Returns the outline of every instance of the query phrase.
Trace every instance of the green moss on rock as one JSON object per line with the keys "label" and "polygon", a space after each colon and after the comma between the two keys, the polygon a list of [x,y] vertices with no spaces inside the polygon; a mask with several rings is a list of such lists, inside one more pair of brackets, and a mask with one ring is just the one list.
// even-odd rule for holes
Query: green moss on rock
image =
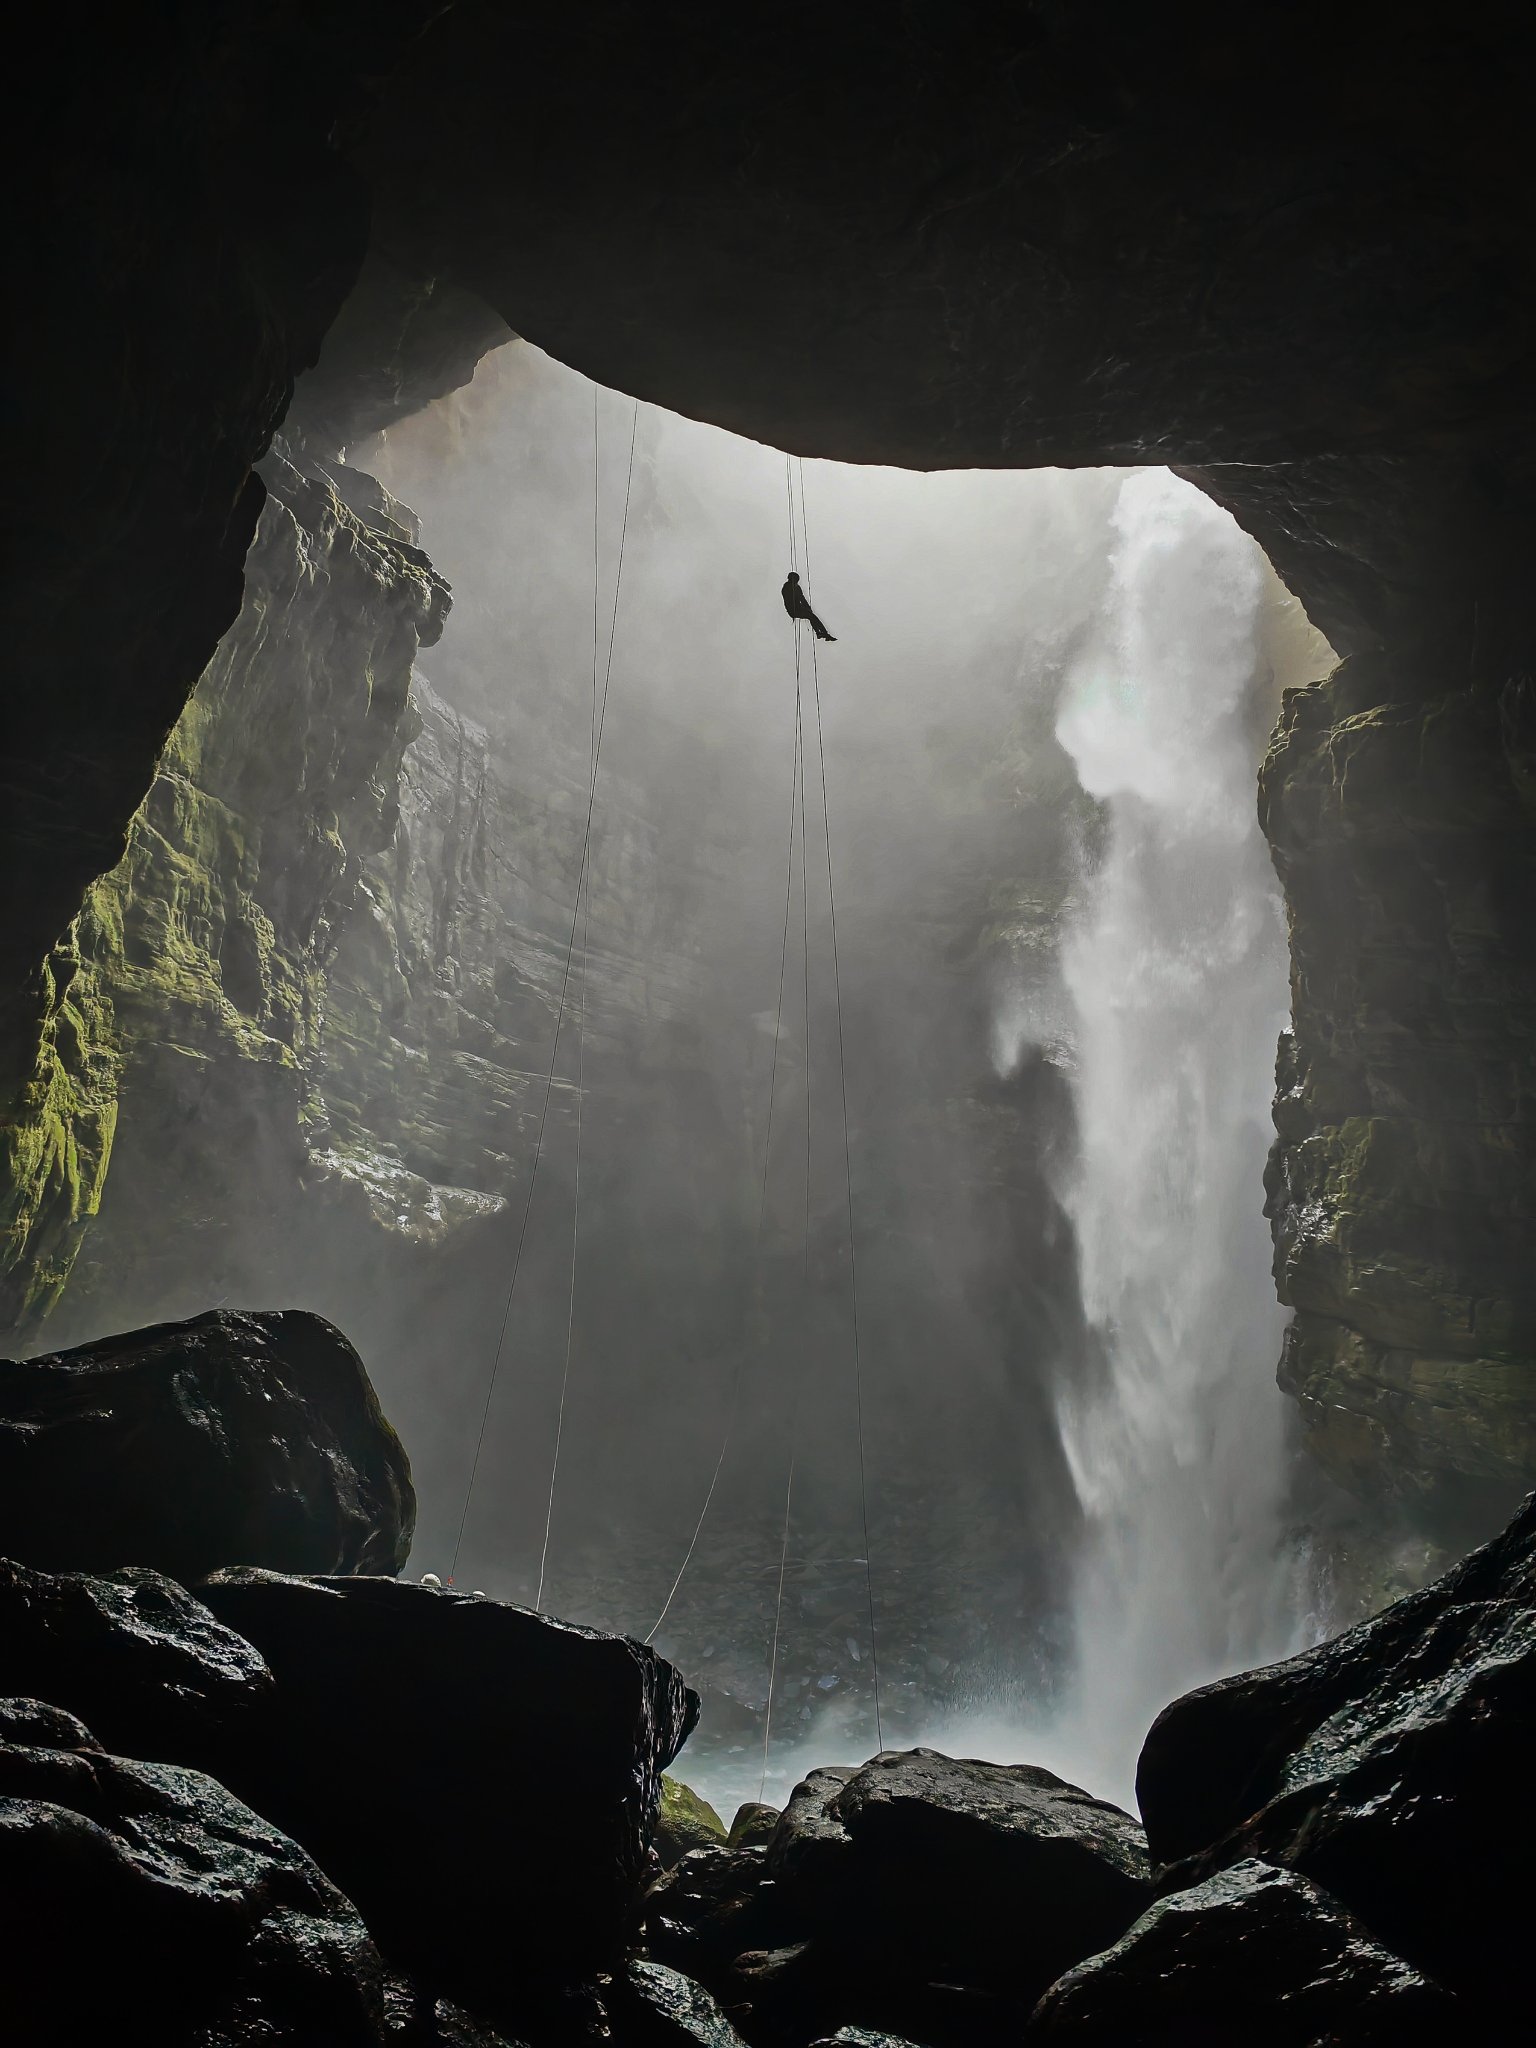
{"label": "green moss on rock", "polygon": [[663,1865],[670,1868],[692,1849],[725,1845],[728,1830],[712,1806],[683,1782],[664,1774],[661,1780],[661,1800],[653,1844]]}
{"label": "green moss on rock", "polygon": [[1532,1480],[1536,1377],[1536,973],[1524,929],[1536,896],[1536,837],[1509,704],[1491,691],[1422,692],[1375,657],[1356,657],[1287,701],[1260,778],[1260,811],[1287,894],[1292,956],[1293,1033],[1282,1041],[1267,1189],[1279,1296],[1298,1310],[1280,1379],[1302,1406],[1309,1442],[1330,1471],[1355,1493],[1462,1507],[1481,1489],[1489,1512]]}
{"label": "green moss on rock", "polygon": [[355,904],[364,861],[394,833],[400,760],[417,727],[408,699],[415,652],[441,632],[449,592],[396,520],[374,530],[327,483],[272,457],[268,500],[248,564],[246,604],[171,731],[116,868],[92,884],[79,913],[45,964],[43,1013],[32,1074],[3,1129],[7,1174],[1,1314],[25,1331],[58,1300],[106,1184],[125,1076],[151,1057],[186,1120],[202,1112],[221,1067],[265,1075],[264,1085],[243,1092],[274,1110],[298,1158],[331,959]]}

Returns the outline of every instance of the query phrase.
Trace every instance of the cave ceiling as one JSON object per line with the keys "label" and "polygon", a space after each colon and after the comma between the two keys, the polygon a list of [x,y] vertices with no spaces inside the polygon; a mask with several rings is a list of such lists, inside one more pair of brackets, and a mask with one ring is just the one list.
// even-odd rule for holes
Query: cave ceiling
{"label": "cave ceiling", "polygon": [[[262,495],[249,473],[366,261],[375,285],[320,365],[331,427],[362,430],[454,383],[507,326],[605,384],[802,453],[921,466],[1167,461],[1198,479],[1253,531],[1341,650],[1385,644],[1405,669],[1496,676],[1528,662],[1524,566],[1529,557],[1531,197],[1508,9],[1470,7],[1417,26],[1407,10],[908,5],[886,9],[713,10],[615,3],[543,9],[323,4],[159,10],[71,45],[62,95],[21,109],[13,141],[29,174],[18,253],[32,317],[12,348],[17,419],[7,558],[16,594],[6,757],[3,987],[22,988],[91,876],[112,863],[165,731],[239,602],[241,567]],[[402,349],[402,314],[431,303],[422,349]]]}

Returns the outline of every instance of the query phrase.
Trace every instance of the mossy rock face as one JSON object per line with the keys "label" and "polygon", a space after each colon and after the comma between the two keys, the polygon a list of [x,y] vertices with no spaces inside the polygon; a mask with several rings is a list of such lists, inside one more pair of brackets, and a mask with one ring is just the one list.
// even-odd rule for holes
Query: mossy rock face
{"label": "mossy rock face", "polygon": [[711,1805],[683,1782],[664,1774],[661,1781],[661,1800],[653,1845],[664,1867],[671,1868],[690,1851],[699,1848],[724,1846],[727,1839],[726,1826]]}
{"label": "mossy rock face", "polygon": [[[364,859],[389,841],[397,823],[400,759],[421,724],[408,699],[416,651],[438,637],[450,602],[447,587],[381,506],[376,527],[343,503],[329,479],[306,475],[275,453],[264,465],[270,494],[247,565],[245,605],[168,736],[117,866],[95,881],[45,964],[32,1076],[0,1137],[0,1324],[30,1332],[61,1297],[85,1231],[100,1211],[129,1078],[152,1064],[185,1121],[206,1124],[230,1072],[300,1160],[300,1130],[313,1093],[331,960],[359,901]],[[151,1253],[167,1219],[140,1197],[144,1242],[127,1248],[125,1268]],[[166,1187],[172,1205],[186,1190]]]}
{"label": "mossy rock face", "polygon": [[1279,1297],[1297,1310],[1280,1382],[1301,1404],[1309,1445],[1332,1475],[1362,1499],[1399,1499],[1490,1525],[1531,1480],[1536,1409],[1536,1283],[1530,1191],[1536,1160],[1536,967],[1525,930],[1536,893],[1536,847],[1513,693],[1429,692],[1377,656],[1354,657],[1311,688],[1290,692],[1260,777],[1260,813],[1288,897],[1294,1029],[1281,1043],[1267,1192]]}
{"label": "mossy rock face", "polygon": [[732,1849],[741,1849],[765,1844],[771,1839],[780,1818],[780,1810],[762,1802],[751,1801],[739,1807],[729,1829],[729,1844]]}

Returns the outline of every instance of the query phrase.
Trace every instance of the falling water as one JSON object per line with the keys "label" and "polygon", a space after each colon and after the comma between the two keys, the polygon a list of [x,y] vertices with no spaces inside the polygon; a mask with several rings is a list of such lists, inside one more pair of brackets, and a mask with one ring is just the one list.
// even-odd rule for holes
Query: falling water
{"label": "falling water", "polygon": [[1077,1049],[1074,1085],[1082,1149],[1069,1204],[1079,1237],[1084,1308],[1102,1349],[1102,1374],[1061,1402],[1060,1429],[1089,1530],[1074,1591],[1078,1694],[1064,1739],[1087,1782],[1127,1797],[1138,1744],[1154,1714],[1177,1692],[1290,1647],[1290,1572],[1280,1550],[1284,1420],[1274,1378],[1285,1315],[1274,1299],[1261,1190],[1276,1039],[1287,1018],[1287,970],[1280,901],[1255,812],[1255,778],[1270,679],[1261,641],[1267,565],[1226,512],[1163,470],[1128,478],[1116,502],[1109,590],[1089,648],[1070,679],[1056,728],[1085,788],[1105,806],[1106,836],[1063,956]]}

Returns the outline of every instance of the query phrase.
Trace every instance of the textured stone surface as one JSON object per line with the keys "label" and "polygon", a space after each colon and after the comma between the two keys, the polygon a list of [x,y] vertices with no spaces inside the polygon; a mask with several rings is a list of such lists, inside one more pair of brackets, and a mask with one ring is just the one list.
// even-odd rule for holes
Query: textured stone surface
{"label": "textured stone surface", "polygon": [[691,1850],[649,1889],[644,1903],[647,1952],[657,1960],[714,1983],[737,1955],[788,1939],[793,1923],[786,1913],[783,1895],[768,1876],[763,1848],[738,1849],[716,1846]]}
{"label": "textured stone surface", "polygon": [[1103,2043],[1105,2048],[1221,2048],[1237,2039],[1256,2048],[1429,2048],[1458,2037],[1465,2017],[1455,2000],[1382,1946],[1323,1890],[1290,1872],[1250,1860],[1153,1905],[1116,1945],[1064,1975],[1042,1999],[1025,2034],[1028,2042]]}
{"label": "textured stone surface", "polygon": [[[46,961],[48,997],[35,1044],[35,1069],[4,1132],[0,1314],[22,1325],[56,1300],[105,1187],[124,1087],[141,1112],[143,1150],[162,1162],[163,1181],[144,1180],[132,1193],[138,1244],[124,1258],[154,1274],[158,1205],[213,1199],[186,1177],[186,1127],[217,1132],[218,1187],[227,1186],[231,1155],[247,1161],[246,1208],[282,1211],[306,1155],[303,1127],[321,1114],[312,1078],[326,990],[325,969],[356,901],[364,857],[390,840],[398,817],[398,762],[420,724],[408,701],[415,653],[441,633],[449,596],[376,485],[361,517],[329,482],[273,457],[267,466],[273,487],[247,567],[243,631],[224,641],[168,739],[117,864],[89,886]],[[247,1080],[239,1113],[218,1126],[219,1079],[232,1066]]]}
{"label": "textured stone surface", "polygon": [[1331,1890],[1379,1939],[1453,1991],[1491,2006],[1520,1994],[1529,1849],[1524,1818],[1536,1811],[1536,1775],[1528,1732],[1536,1705],[1536,1495],[1505,1532],[1435,1584],[1333,1640],[1286,1662],[1201,1689],[1167,1707],[1149,1733],[1138,1771],[1138,1795],[1152,1852],[1165,1866],[1163,1884],[1188,1884],[1250,1856],[1293,1868]]}
{"label": "textured stone surface", "polygon": [[[1043,1770],[952,1759],[922,1749],[882,1754],[860,1769],[840,1767],[814,1772],[794,1790],[766,1854],[771,1883],[754,1900],[741,1896],[748,1873],[722,1863],[699,1873],[708,1908],[691,1914],[692,1959],[732,2009],[749,2013],[748,2031],[776,2041],[804,2040],[847,2023],[909,2032],[919,2039],[989,2040],[1021,2025],[1035,1999],[1062,1970],[1116,1938],[1152,1897],[1147,1858],[1139,1824]],[[758,1942],[715,1979],[715,1959],[728,1936],[749,1935]],[[676,1922],[690,1919],[685,1902],[662,1933],[676,1942]]]}
{"label": "textured stone surface", "polygon": [[257,1646],[278,1681],[273,1710],[261,1742],[243,1745],[229,1757],[224,1779],[295,1836],[352,1896],[390,1961],[494,2020],[516,2018],[543,1992],[614,1960],[642,1875],[664,1769],[688,1733],[697,1706],[676,1672],[650,1649],[500,1604],[397,1581],[222,1573],[198,1590],[218,1618]]}
{"label": "textured stone surface", "polygon": [[761,1801],[747,1801],[738,1808],[730,1826],[728,1838],[730,1848],[737,1849],[766,1845],[771,1838],[781,1817],[781,1811]]}
{"label": "textured stone surface", "polygon": [[0,1696],[43,1698],[87,1723],[114,1754],[185,1764],[208,1763],[223,1756],[269,1701],[273,1680],[258,1652],[170,1579],[138,1567],[102,1576],[43,1573],[0,1559]]}
{"label": "textured stone surface", "polygon": [[131,1762],[105,1754],[79,1721],[51,1706],[23,1700],[0,1702],[0,1878],[6,1897],[6,1961],[3,2006],[7,2034],[19,2041],[62,2044],[133,2036],[178,2048],[241,2048],[275,2040],[358,2048],[387,2040],[388,1975],[354,1908],[299,1847],[205,1775],[165,1765]]}
{"label": "textured stone surface", "polygon": [[1290,905],[1294,1031],[1281,1049],[1275,1147],[1267,1177],[1280,1297],[1297,1308],[1280,1379],[1300,1403],[1311,1448],[1346,1486],[1488,1521],[1536,1476],[1536,981],[1528,939],[1536,883],[1531,774],[1533,694],[1527,684],[1498,699],[1461,691],[1421,698],[1386,659],[1347,661],[1326,683],[1290,694],[1261,776],[1261,811]]}
{"label": "textured stone surface", "polygon": [[744,2048],[740,2038],[709,1993],[681,1973],[654,1962],[637,1961],[630,1963],[624,1981],[622,2002],[615,2001],[624,2039],[639,2048]]}
{"label": "textured stone surface", "polygon": [[687,1784],[663,1774],[659,1809],[653,1845],[664,1867],[674,1867],[690,1850],[724,1844],[727,1830],[714,1808]]}
{"label": "textured stone surface", "polygon": [[393,1573],[409,1554],[415,1499],[404,1449],[380,1409],[362,1362],[338,1330],[308,1313],[212,1311],[185,1324],[169,1324],[26,1361],[0,1361],[0,1552],[48,1569],[107,1570],[136,1561],[188,1581],[227,1564],[249,1563],[284,1569]]}
{"label": "textured stone surface", "polygon": [[1032,1977],[1042,1986],[1066,1966],[1063,1957],[1091,1952],[1127,1924],[1150,1896],[1150,1873],[1141,1826],[1128,1815],[1038,1768],[957,1760],[922,1749],[885,1753],[840,1784],[823,1772],[819,1803],[794,1795],[768,1849],[768,1866],[793,1908],[840,1937],[856,1923],[897,1969],[996,1985],[1022,1997]]}

